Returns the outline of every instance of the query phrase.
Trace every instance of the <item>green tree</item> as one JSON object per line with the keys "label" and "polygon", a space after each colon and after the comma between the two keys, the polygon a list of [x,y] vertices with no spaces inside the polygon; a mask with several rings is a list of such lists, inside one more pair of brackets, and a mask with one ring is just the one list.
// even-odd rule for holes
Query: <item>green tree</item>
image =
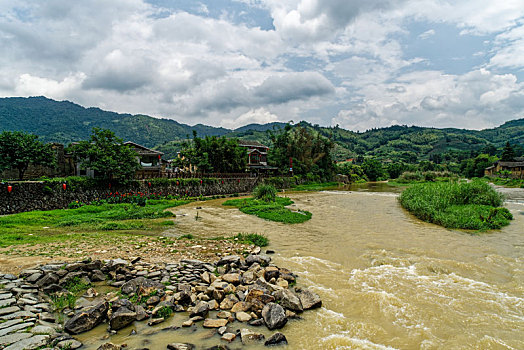
{"label": "green tree", "polygon": [[198,138],[196,132],[193,132],[193,138],[192,142],[186,142],[183,146],[181,153],[183,161],[180,166],[189,166],[189,164],[196,166],[200,172],[208,173],[212,172],[225,173],[229,173],[244,172],[247,160],[246,149],[238,145],[238,139],[229,139],[225,137],[207,136],[204,138]]}
{"label": "green tree", "polygon": [[290,165],[289,159],[292,159],[293,171],[294,174],[302,175],[311,174],[325,179],[331,177],[334,171],[334,167],[331,153],[334,146],[333,142],[329,139],[320,135],[318,132],[310,131],[305,127],[301,125],[292,127],[288,123],[282,132],[278,134],[270,132],[270,136],[272,143],[272,147],[268,159],[270,164],[279,168],[282,173],[288,173]]}
{"label": "green tree", "polygon": [[478,177],[483,177],[485,169],[493,164],[498,158],[490,156],[487,154],[481,154],[476,157],[471,159],[463,160],[461,163],[461,170],[463,175],[469,178]]}
{"label": "green tree", "polygon": [[395,179],[399,177],[406,169],[405,165],[402,163],[391,163],[387,165],[386,170],[389,175],[390,180],[391,179]]}
{"label": "green tree", "polygon": [[370,181],[376,181],[381,178],[385,176],[385,172],[383,168],[382,163],[378,160],[374,158],[366,158],[362,164],[362,168],[364,172]]}
{"label": "green tree", "polygon": [[118,137],[110,130],[98,128],[93,128],[92,133],[89,140],[72,144],[68,149],[73,155],[76,161],[80,163],[82,167],[95,170],[95,177],[109,180],[114,179],[125,181],[133,178],[136,172],[140,167],[138,162],[137,153],[127,145],[124,144],[122,139]]}
{"label": "green tree", "polygon": [[17,131],[13,132],[5,131],[0,134],[0,171],[7,169],[18,169],[19,179],[22,180],[27,169],[30,164],[37,165],[54,166],[56,162],[54,153],[50,144],[44,144],[38,140],[38,136]]}
{"label": "green tree", "polygon": [[515,155],[516,157],[515,152],[508,140],[503,150],[502,155],[500,160],[503,161],[514,161]]}

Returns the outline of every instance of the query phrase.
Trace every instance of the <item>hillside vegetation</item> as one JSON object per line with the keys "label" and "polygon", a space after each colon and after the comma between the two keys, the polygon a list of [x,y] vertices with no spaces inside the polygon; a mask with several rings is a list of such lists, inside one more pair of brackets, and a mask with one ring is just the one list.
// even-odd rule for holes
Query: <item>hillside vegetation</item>
{"label": "hillside vegetation", "polygon": [[[166,158],[174,158],[182,145],[182,141],[188,138],[195,130],[200,137],[209,136],[225,136],[257,141],[272,147],[270,132],[277,133],[285,128],[283,123],[251,124],[232,130],[202,125],[191,126],[168,119],[160,119],[142,115],[121,114],[102,110],[98,108],[86,108],[67,101],[58,102],[44,97],[32,97],[28,98],[0,98],[0,131],[22,131],[37,134],[42,141],[67,143],[87,139],[93,126],[111,129],[118,137],[154,148],[166,153]],[[383,160],[401,161],[411,163],[423,160],[431,160],[437,163],[449,161],[459,162],[482,153],[493,155],[508,141],[517,148],[516,154],[524,153],[524,119],[518,119],[506,123],[496,128],[481,131],[449,128],[441,129],[412,126],[395,126],[369,130],[365,132],[355,132],[336,127],[323,127],[303,122],[298,124],[334,141],[333,158],[339,160],[361,156],[373,156]]]}

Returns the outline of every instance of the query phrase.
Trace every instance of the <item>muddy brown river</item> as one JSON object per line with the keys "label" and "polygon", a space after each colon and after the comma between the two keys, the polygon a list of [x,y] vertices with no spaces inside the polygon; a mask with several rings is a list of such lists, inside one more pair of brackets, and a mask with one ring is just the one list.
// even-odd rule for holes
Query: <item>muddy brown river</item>
{"label": "muddy brown river", "polygon": [[[323,308],[303,314],[304,320],[290,322],[282,329],[289,341],[288,349],[524,349],[524,194],[519,200],[519,193],[506,203],[515,218],[510,225],[500,230],[477,234],[447,229],[420,221],[403,210],[397,202],[397,195],[391,188],[363,187],[349,191],[333,191],[298,193],[284,193],[295,201],[294,207],[313,212],[312,220],[302,224],[290,225],[271,222],[243,214],[236,209],[221,206],[222,200],[205,202],[198,212],[199,219],[195,221],[195,203],[176,209],[177,221],[173,234],[191,233],[201,237],[213,237],[244,232],[265,234],[271,241],[270,249],[277,251],[272,260],[278,265],[289,268],[299,275],[299,284],[307,286],[322,296]],[[185,341],[211,346],[220,342],[218,335],[206,340],[210,333],[204,329],[193,335],[186,329],[158,333],[144,341],[151,328],[145,325],[134,325],[141,337],[129,336],[130,327],[109,339],[116,343],[124,342],[133,347],[146,346],[152,349],[165,349],[166,342]],[[99,328],[80,339],[97,343],[106,330]],[[180,315],[171,319],[170,324],[178,325],[188,317]],[[242,348],[239,343],[231,343],[231,349]]]}

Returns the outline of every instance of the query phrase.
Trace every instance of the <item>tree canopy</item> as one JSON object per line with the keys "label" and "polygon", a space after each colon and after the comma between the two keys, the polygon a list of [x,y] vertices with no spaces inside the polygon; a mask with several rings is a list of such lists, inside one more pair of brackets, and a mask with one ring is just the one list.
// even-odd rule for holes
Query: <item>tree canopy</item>
{"label": "tree canopy", "polygon": [[35,165],[40,165],[53,166],[56,164],[55,155],[50,144],[45,144],[38,140],[38,136],[17,131],[11,132],[5,131],[0,134],[0,171],[8,169],[17,169],[19,174],[19,179],[22,180],[27,169],[30,164]]}
{"label": "tree canopy", "polygon": [[81,141],[73,144],[68,148],[82,168],[89,168],[95,171],[95,177],[109,180],[114,179],[124,180],[132,179],[140,166],[137,159],[137,153],[127,145],[124,144],[122,139],[118,137],[110,130],[98,128],[93,128],[92,133],[89,140]]}
{"label": "tree canopy", "polygon": [[191,166],[196,166],[199,172],[208,173],[218,172],[219,173],[235,173],[245,171],[246,163],[246,149],[239,146],[238,139],[229,139],[225,137],[207,136],[204,138],[199,138],[194,130],[192,141],[186,142],[183,147],[180,153],[182,157],[178,158],[179,165],[183,167]]}
{"label": "tree canopy", "polygon": [[501,161],[514,161],[514,159],[516,155],[514,150],[509,141],[505,144],[501,157]]}
{"label": "tree canopy", "polygon": [[290,165],[289,159],[292,159],[293,173],[301,175],[310,174],[326,178],[333,174],[334,166],[331,153],[334,146],[333,142],[329,139],[320,135],[319,133],[310,132],[307,128],[298,125],[292,128],[288,123],[281,134],[270,133],[273,147],[269,153],[269,163],[274,166],[278,167],[282,173],[288,173]]}

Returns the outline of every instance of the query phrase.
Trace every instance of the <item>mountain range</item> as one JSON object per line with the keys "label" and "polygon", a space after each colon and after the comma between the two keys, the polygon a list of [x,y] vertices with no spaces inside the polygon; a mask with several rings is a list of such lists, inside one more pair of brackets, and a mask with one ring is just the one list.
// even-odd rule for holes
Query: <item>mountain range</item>
{"label": "mountain range", "polygon": [[[269,130],[279,131],[286,123],[250,124],[233,130],[199,124],[191,126],[168,119],[155,118],[145,115],[124,114],[102,110],[98,108],[86,108],[68,101],[57,101],[43,97],[12,97],[0,99],[0,131],[22,131],[38,135],[43,142],[58,142],[67,144],[73,141],[88,139],[92,128],[97,127],[110,129],[121,138],[163,151],[168,159],[174,157],[182,142],[192,135],[194,129],[199,136],[225,136],[257,141],[270,144]],[[356,132],[337,127],[324,127],[303,122],[297,124],[330,138],[335,142],[335,159],[339,160],[354,157],[358,155],[372,155],[385,159],[413,161],[447,156],[461,154],[465,157],[486,149],[501,149],[507,141],[514,145],[518,152],[524,153],[524,119],[511,120],[498,127],[479,131],[453,128],[442,129],[412,126],[394,126],[369,130],[365,132]]]}

